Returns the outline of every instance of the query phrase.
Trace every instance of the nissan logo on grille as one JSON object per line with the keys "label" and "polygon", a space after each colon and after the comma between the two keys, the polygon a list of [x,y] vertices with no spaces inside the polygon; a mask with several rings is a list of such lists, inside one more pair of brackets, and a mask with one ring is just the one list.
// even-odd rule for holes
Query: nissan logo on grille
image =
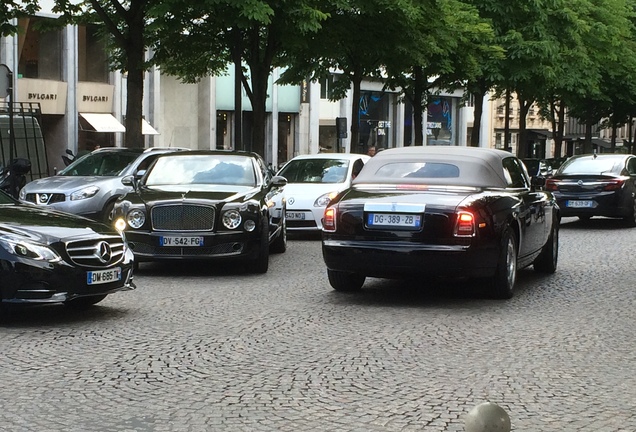
{"label": "nissan logo on grille", "polygon": [[110,261],[112,254],[111,247],[106,241],[102,241],[97,244],[94,252],[94,256],[102,263],[106,263]]}
{"label": "nissan logo on grille", "polygon": [[37,195],[38,201],[41,204],[47,204],[50,198],[50,196],[49,195],[45,193],[42,193]]}

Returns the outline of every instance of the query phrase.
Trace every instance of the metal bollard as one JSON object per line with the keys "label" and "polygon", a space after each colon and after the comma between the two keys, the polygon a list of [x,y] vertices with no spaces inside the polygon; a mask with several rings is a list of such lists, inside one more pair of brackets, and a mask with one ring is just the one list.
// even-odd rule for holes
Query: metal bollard
{"label": "metal bollard", "polygon": [[494,403],[488,402],[477,405],[465,416],[465,432],[510,432],[511,428],[511,423],[510,418],[504,409]]}

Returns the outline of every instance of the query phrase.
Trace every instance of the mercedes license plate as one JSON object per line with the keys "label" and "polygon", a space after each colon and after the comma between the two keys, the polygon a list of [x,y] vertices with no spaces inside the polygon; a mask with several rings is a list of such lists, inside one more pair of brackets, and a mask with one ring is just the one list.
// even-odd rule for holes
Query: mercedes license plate
{"label": "mercedes license plate", "polygon": [[107,270],[95,271],[87,271],[87,284],[90,285],[104,284],[121,280],[121,267],[111,269]]}
{"label": "mercedes license plate", "polygon": [[396,227],[421,228],[421,215],[386,213],[369,213],[367,219],[367,225],[370,227]]}
{"label": "mercedes license plate", "polygon": [[590,200],[568,200],[566,204],[567,207],[578,208],[592,208],[594,203],[594,201]]}
{"label": "mercedes license plate", "polygon": [[204,242],[204,237],[171,236],[161,236],[160,239],[160,246],[184,246],[191,247],[203,246]]}

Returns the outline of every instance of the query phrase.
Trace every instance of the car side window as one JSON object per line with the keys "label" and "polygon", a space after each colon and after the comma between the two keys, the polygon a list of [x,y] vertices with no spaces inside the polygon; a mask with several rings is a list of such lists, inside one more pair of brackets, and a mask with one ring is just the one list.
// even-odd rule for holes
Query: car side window
{"label": "car side window", "polygon": [[516,158],[511,157],[503,159],[502,164],[505,176],[509,187],[516,188],[528,188],[530,185],[526,174],[524,169]]}
{"label": "car side window", "polygon": [[259,158],[258,161],[258,167],[261,172],[261,175],[265,184],[267,184],[271,181],[272,177],[271,170],[266,166],[264,161],[263,160]]}
{"label": "car side window", "polygon": [[636,158],[632,157],[628,160],[627,167],[627,169],[629,173],[629,175],[636,175]]}
{"label": "car side window", "polygon": [[362,159],[358,159],[353,163],[352,172],[352,178],[355,179],[362,169],[364,165],[364,161],[363,163]]}

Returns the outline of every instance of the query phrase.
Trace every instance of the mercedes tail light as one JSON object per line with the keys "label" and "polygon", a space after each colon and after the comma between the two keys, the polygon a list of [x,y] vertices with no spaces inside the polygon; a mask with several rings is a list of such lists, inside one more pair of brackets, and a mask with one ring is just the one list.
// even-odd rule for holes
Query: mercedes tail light
{"label": "mercedes tail light", "polygon": [[323,231],[330,232],[336,232],[336,222],[337,212],[336,207],[326,207],[323,218]]}
{"label": "mercedes tail light", "polygon": [[457,213],[456,223],[454,231],[454,235],[457,237],[471,237],[475,235],[475,218],[473,214],[469,212],[465,211],[461,211]]}

